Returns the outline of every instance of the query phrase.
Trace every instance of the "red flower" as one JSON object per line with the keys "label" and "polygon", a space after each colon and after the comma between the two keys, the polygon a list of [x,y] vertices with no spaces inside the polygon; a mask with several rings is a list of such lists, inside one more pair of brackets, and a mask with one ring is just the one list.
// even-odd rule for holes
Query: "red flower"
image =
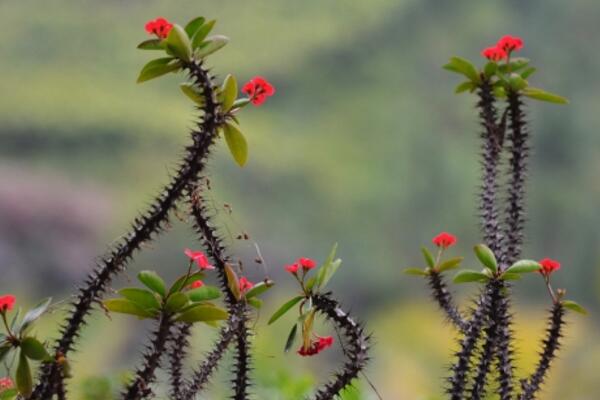
{"label": "red flower", "polygon": [[200,288],[203,286],[204,286],[204,282],[201,280],[195,280],[190,286],[191,289],[195,289]]}
{"label": "red flower", "polygon": [[2,377],[4,378],[0,378],[0,393],[3,391],[7,389],[10,389],[14,387],[14,384],[11,378],[9,377]]}
{"label": "red flower", "polygon": [[244,277],[240,277],[239,280],[239,287],[241,292],[244,293],[254,287],[254,284],[246,278]]}
{"label": "red flower", "polygon": [[242,92],[246,94],[250,97],[250,101],[256,106],[259,106],[264,103],[267,97],[272,96],[275,92],[275,88],[268,82],[263,78],[258,76],[253,78],[242,87]]}
{"label": "red flower", "polygon": [[543,274],[543,275],[548,276],[555,271],[560,269],[561,265],[558,261],[550,259],[551,258],[545,258],[539,261],[539,262],[542,266],[542,270],[539,271]]}
{"label": "red flower", "polygon": [[317,340],[313,341],[307,349],[303,346],[298,350],[298,354],[302,356],[311,356],[317,354],[331,346],[333,343],[333,337],[329,336],[325,337],[318,337],[317,335]]}
{"label": "red flower", "polygon": [[508,56],[507,52],[503,49],[497,46],[493,46],[495,47],[489,47],[482,50],[481,55],[489,60],[494,61],[496,62],[506,58]]}
{"label": "red flower", "polygon": [[293,274],[297,274],[299,267],[300,267],[298,263],[294,263],[296,264],[293,264],[285,266],[285,270]]}
{"label": "red flower", "polygon": [[165,19],[160,17],[154,20],[153,20],[146,23],[145,28],[146,32],[150,34],[155,34],[159,38],[163,39],[166,38],[173,27],[173,24],[169,22]]}
{"label": "red flower", "polygon": [[313,260],[309,258],[299,258],[297,262],[304,270],[309,270],[313,269],[316,265],[316,262]]}
{"label": "red flower", "polygon": [[453,235],[446,232],[442,232],[432,239],[432,241],[436,246],[441,247],[445,249],[449,247],[454,245],[457,241],[457,237]]}
{"label": "red flower", "polygon": [[12,310],[16,301],[16,299],[14,295],[7,294],[9,295],[0,296],[0,312],[3,312]]}
{"label": "red flower", "polygon": [[497,42],[497,47],[503,50],[508,53],[522,49],[524,44],[522,39],[516,36],[506,35]]}
{"label": "red flower", "polygon": [[184,254],[189,257],[192,261],[196,262],[198,266],[201,270],[207,270],[214,269],[215,267],[211,265],[208,259],[204,253],[200,251],[193,251],[189,249],[185,249]]}

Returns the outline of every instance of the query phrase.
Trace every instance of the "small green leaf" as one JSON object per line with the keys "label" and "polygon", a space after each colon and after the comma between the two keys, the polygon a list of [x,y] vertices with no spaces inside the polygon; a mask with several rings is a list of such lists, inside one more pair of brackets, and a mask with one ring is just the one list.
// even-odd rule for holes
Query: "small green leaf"
{"label": "small green leaf", "polygon": [[288,311],[303,299],[304,299],[304,296],[298,296],[293,298],[281,306],[271,317],[268,322],[269,325],[273,323],[288,312]]}
{"label": "small green leaf", "polygon": [[195,302],[199,302],[217,299],[221,296],[221,291],[215,287],[206,285],[199,288],[188,291],[187,294],[191,301]]}
{"label": "small green leaf", "polygon": [[195,50],[200,47],[201,47],[204,42],[204,40],[208,35],[214,26],[217,20],[212,20],[203,24],[196,32],[192,38],[192,48]]}
{"label": "small green leaf", "polygon": [[205,18],[201,16],[193,19],[189,22],[186,25],[184,29],[187,34],[189,38],[192,38],[204,23],[205,22]]}
{"label": "small green leaf", "polygon": [[261,308],[263,304],[263,302],[262,300],[255,297],[252,298],[248,299],[247,298],[247,303],[257,310]]}
{"label": "small green leaf", "polygon": [[490,270],[495,273],[497,270],[497,262],[496,258],[490,248],[483,244],[480,244],[474,247],[474,251],[476,255],[479,260],[484,266]]}
{"label": "small green leaf", "polygon": [[153,292],[144,289],[138,288],[125,288],[118,291],[120,295],[136,304],[144,309],[152,309],[156,310],[160,309],[160,304]]}
{"label": "small green leaf", "polygon": [[439,272],[443,272],[449,270],[455,269],[459,267],[464,258],[465,257],[455,257],[450,259],[449,259],[441,263],[438,269]]}
{"label": "small green leaf", "polygon": [[526,79],[532,75],[537,71],[536,68],[532,67],[527,67],[527,68],[523,70],[520,74],[523,79]]}
{"label": "small green leaf", "polygon": [[508,64],[505,63],[498,66],[498,70],[503,73],[514,72],[515,72],[524,68],[529,64],[530,60],[526,58],[520,57],[514,57],[516,58],[512,58],[510,63]]}
{"label": "small green leaf", "polygon": [[47,351],[43,344],[33,337],[27,337],[22,340],[20,345],[22,353],[30,359],[38,361],[46,360],[50,360],[51,358],[50,354]]}
{"label": "small green leaf", "polygon": [[453,280],[454,283],[481,282],[485,282],[490,278],[486,274],[477,271],[471,270],[463,270],[458,272],[455,276]]}
{"label": "small green leaf", "polygon": [[228,74],[225,79],[220,90],[219,96],[219,100],[221,103],[223,113],[224,112],[228,112],[232,107],[237,97],[238,89],[236,80],[234,76],[230,74]]}
{"label": "small green leaf", "polygon": [[491,61],[487,63],[484,68],[484,73],[485,77],[489,79],[490,78],[495,74],[498,68],[498,66],[496,62]]}
{"label": "small green leaf", "polygon": [[9,343],[2,343],[0,346],[0,364],[12,349],[12,345]]}
{"label": "small green leaf", "polygon": [[566,308],[579,313],[583,315],[587,315],[588,313],[586,309],[579,304],[573,301],[568,300],[564,300],[563,302],[562,300],[562,305]]}
{"label": "small green leaf", "polygon": [[421,249],[422,253],[427,264],[430,268],[434,268],[435,266],[435,262],[434,258],[430,252],[426,247],[422,246]]}
{"label": "small green leaf", "polygon": [[526,80],[521,77],[522,76],[516,73],[512,73],[509,78],[509,84],[512,90],[517,91],[518,91],[522,90],[528,86],[528,84]]}
{"label": "small green leaf", "polygon": [[519,280],[522,278],[521,274],[515,273],[506,273],[502,274],[501,279],[507,281],[514,281]]}
{"label": "small green leaf", "polygon": [[559,104],[567,104],[570,102],[565,98],[560,96],[543,90],[538,88],[530,87],[526,87],[522,93],[523,95],[533,99]]}
{"label": "small green leaf", "polygon": [[171,57],[166,57],[153,60],[147,63],[142,69],[137,79],[137,83],[141,83],[161,76],[171,72],[179,70],[181,68],[181,64],[178,62],[171,62],[175,59]]}
{"label": "small green leaf", "polygon": [[171,294],[175,292],[180,291],[189,285],[196,281],[204,278],[204,272],[198,271],[193,273],[188,276],[187,274],[183,275],[176,280],[169,290],[168,294]]}
{"label": "small green leaf", "polygon": [[255,284],[253,288],[248,291],[245,295],[246,299],[249,299],[260,295],[265,292],[269,289],[274,286],[274,281],[270,280],[267,279],[267,280],[259,282],[260,283]]}
{"label": "small green leaf", "polygon": [[4,391],[0,392],[0,400],[14,400],[18,393],[18,391],[16,388],[12,388],[10,389],[5,389]]}
{"label": "small green leaf", "polygon": [[196,90],[196,86],[191,83],[181,83],[180,86],[181,91],[189,98],[196,103],[200,107],[204,106],[205,102],[204,96],[203,96],[199,93]]}
{"label": "small green leaf", "polygon": [[239,280],[236,273],[234,271],[229,264],[225,264],[225,270],[228,283],[228,286],[233,295],[236,299],[240,299],[241,297],[241,293],[239,285]]}
{"label": "small green leaf", "polygon": [[230,122],[226,122],[224,126],[224,135],[229,149],[234,159],[238,165],[242,167],[246,164],[248,156],[248,149],[246,140],[244,136],[237,126]]}
{"label": "small green leaf", "polygon": [[501,86],[495,86],[493,89],[494,96],[500,99],[503,99],[507,97],[505,88]]}
{"label": "small green leaf", "polygon": [[419,268],[413,267],[415,268],[408,268],[403,271],[405,274],[419,276],[428,276],[429,274],[427,271],[420,268]]}
{"label": "small green leaf", "polygon": [[294,324],[289,334],[284,348],[284,352],[288,352],[294,345],[297,336],[298,324]]}
{"label": "small green leaf", "polygon": [[42,316],[48,309],[52,301],[51,297],[43,300],[26,313],[22,320],[20,329],[18,330],[22,333],[26,331],[30,325]]}
{"label": "small green leaf", "polygon": [[317,281],[317,276],[311,276],[307,281],[305,285],[306,290],[310,292],[313,288],[315,285]]}
{"label": "small green leaf", "polygon": [[512,265],[507,269],[505,273],[514,273],[518,274],[539,271],[542,267],[537,261],[531,260],[519,260]]}
{"label": "small green leaf", "polygon": [[197,49],[195,55],[199,58],[204,58],[209,55],[217,51],[223,47],[229,42],[229,38],[225,36],[221,35],[212,36]]}
{"label": "small green leaf", "polygon": [[227,311],[217,307],[201,304],[190,309],[184,312],[176,318],[176,321],[181,322],[191,323],[209,321],[214,321],[223,320],[227,319],[228,315]]}
{"label": "small green leaf", "polygon": [[187,62],[191,59],[192,49],[189,37],[185,30],[179,25],[175,24],[169,33],[165,41],[166,46],[169,52],[176,57]]}
{"label": "small green leaf", "polygon": [[28,360],[23,351],[21,351],[19,355],[19,360],[16,372],[16,385],[19,392],[22,396],[27,397],[31,394],[33,385],[31,370],[29,364]]}
{"label": "small green leaf", "polygon": [[320,268],[316,280],[316,285],[318,289],[324,288],[333,276],[342,263],[342,260],[338,258],[337,260],[335,257],[337,252],[337,248],[338,244],[336,242],[332,248],[326,260]]}
{"label": "small green leaf", "polygon": [[473,92],[476,88],[477,86],[471,81],[465,81],[457,86],[455,89],[455,94],[458,94],[467,91]]}
{"label": "small green leaf", "polygon": [[234,101],[232,108],[235,109],[243,107],[250,103],[250,99],[248,98],[239,98]]}
{"label": "small green leaf", "polygon": [[166,289],[165,284],[161,277],[157,273],[153,271],[149,271],[145,270],[146,271],[141,271],[138,275],[138,279],[147,287],[164,298],[166,295]]}
{"label": "small green leaf", "polygon": [[166,310],[172,313],[179,312],[189,302],[189,298],[185,293],[181,292],[175,292],[168,297],[166,305]]}
{"label": "small green leaf", "polygon": [[161,39],[150,39],[144,41],[139,44],[138,44],[137,48],[143,50],[164,50],[165,46]]}
{"label": "small green leaf", "polygon": [[476,83],[479,82],[480,78],[476,68],[474,67],[472,63],[465,59],[458,57],[452,57],[449,63],[443,66],[444,69],[464,75],[472,81]]}
{"label": "small green leaf", "polygon": [[106,309],[112,312],[133,315],[137,316],[141,318],[152,318],[156,316],[156,312],[152,312],[144,309],[129,300],[122,298],[117,298],[113,299],[108,299],[103,301],[103,304]]}

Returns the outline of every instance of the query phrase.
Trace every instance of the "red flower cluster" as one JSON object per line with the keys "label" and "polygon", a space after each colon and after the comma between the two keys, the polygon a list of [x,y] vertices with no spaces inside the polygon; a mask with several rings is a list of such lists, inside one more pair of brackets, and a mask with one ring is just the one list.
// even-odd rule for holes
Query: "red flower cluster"
{"label": "red flower cluster", "polygon": [[540,271],[543,275],[548,276],[555,271],[560,269],[561,265],[559,261],[553,260],[549,258],[545,258],[539,261],[540,265],[541,263],[542,269]]}
{"label": "red flower cluster", "polygon": [[244,277],[240,277],[239,280],[239,287],[241,292],[244,293],[253,288],[254,287],[254,283],[253,283],[246,278]]}
{"label": "red flower cluster", "polygon": [[157,18],[157,19],[147,22],[145,26],[145,29],[147,33],[156,35],[158,38],[162,39],[166,38],[173,27],[173,24],[161,17]]}
{"label": "red flower cluster", "polygon": [[204,286],[204,282],[201,280],[196,280],[189,286],[191,289],[195,289],[200,288],[203,286]]}
{"label": "red flower cluster", "polygon": [[11,378],[9,377],[2,377],[4,378],[0,378],[0,393],[3,391],[7,389],[10,389],[14,387],[14,384]]}
{"label": "red flower cluster", "polygon": [[481,55],[489,60],[497,62],[503,59],[507,59],[511,52],[519,50],[523,48],[524,43],[522,39],[518,37],[509,35],[505,35],[497,42],[495,46],[485,48],[481,53]]}
{"label": "red flower cluster", "polygon": [[242,87],[242,92],[248,95],[251,101],[255,106],[259,106],[264,103],[267,97],[272,96],[275,92],[275,88],[267,81],[262,77],[258,76],[253,78]]}
{"label": "red flower cluster", "polygon": [[437,246],[445,249],[449,247],[454,245],[457,241],[457,237],[453,235],[446,232],[442,232],[436,236],[432,239],[433,244]]}
{"label": "red flower cluster", "polygon": [[4,312],[12,310],[16,301],[16,299],[14,295],[6,294],[8,295],[0,296],[0,312]]}
{"label": "red flower cluster", "polygon": [[298,271],[301,267],[305,272],[315,268],[316,264],[314,260],[309,258],[301,257],[293,264],[284,266],[285,270],[293,274],[297,274]]}
{"label": "red flower cluster", "polygon": [[189,249],[185,249],[184,254],[189,257],[192,261],[196,262],[196,263],[201,270],[210,270],[216,268],[212,265],[211,265],[208,259],[204,253],[200,251],[194,251]]}
{"label": "red flower cluster", "polygon": [[312,342],[309,348],[304,348],[304,345],[298,350],[298,354],[302,356],[310,356],[315,355],[329,347],[333,345],[333,337],[328,336],[326,337],[317,337],[317,339]]}

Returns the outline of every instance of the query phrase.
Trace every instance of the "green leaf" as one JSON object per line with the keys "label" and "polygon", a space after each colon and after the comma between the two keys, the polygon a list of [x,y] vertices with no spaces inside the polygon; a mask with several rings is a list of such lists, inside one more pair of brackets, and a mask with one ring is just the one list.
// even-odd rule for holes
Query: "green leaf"
{"label": "green leaf", "polygon": [[583,315],[587,315],[588,313],[586,309],[577,303],[573,301],[568,300],[564,300],[563,302],[562,300],[562,305],[566,308],[579,313]]}
{"label": "green leaf", "polygon": [[248,98],[239,98],[234,101],[232,108],[234,109],[243,107],[250,103],[250,99]]}
{"label": "green leaf", "polygon": [[458,57],[451,57],[450,62],[443,66],[444,69],[464,75],[472,81],[476,83],[479,82],[480,78],[477,70],[472,63],[465,59]]}
{"label": "green leaf", "polygon": [[530,87],[526,87],[522,93],[523,95],[533,99],[543,101],[559,104],[567,104],[569,103],[568,99],[552,93],[543,90],[538,88]]}
{"label": "green leaf", "polygon": [[195,302],[199,302],[217,299],[217,298],[221,297],[221,291],[216,287],[206,285],[199,288],[188,291],[187,294],[191,301]]}
{"label": "green leaf", "polygon": [[522,278],[521,274],[515,273],[506,273],[502,274],[501,279],[502,279],[506,281],[512,281],[519,280]]}
{"label": "green leaf", "polygon": [[161,39],[150,39],[144,41],[139,44],[138,44],[137,48],[143,50],[164,50],[165,46]]}
{"label": "green leaf", "polygon": [[219,100],[221,103],[223,113],[224,112],[228,112],[232,107],[237,97],[238,91],[237,82],[234,76],[229,73],[224,80],[219,95]]}
{"label": "green leaf", "polygon": [[52,298],[47,298],[40,302],[25,314],[21,323],[20,332],[25,332],[31,324],[41,317],[48,309],[51,303]]}
{"label": "green leaf", "polygon": [[261,308],[263,304],[263,302],[262,300],[255,297],[248,299],[247,300],[248,304],[250,305],[257,310]]}
{"label": "green leaf", "polygon": [[509,64],[503,63],[498,66],[498,70],[503,73],[511,72],[515,72],[521,69],[526,67],[529,64],[530,60],[526,58],[520,57],[515,57],[513,58],[512,58]]}
{"label": "green leaf", "polygon": [[284,352],[288,352],[293,346],[295,342],[297,335],[298,328],[298,324],[294,324],[289,334],[284,348]]}
{"label": "green leaf", "polygon": [[249,299],[260,295],[265,292],[269,289],[274,286],[274,281],[268,279],[263,281],[262,281],[254,285],[254,287],[248,291],[245,295],[246,299]]}
{"label": "green leaf", "polygon": [[227,311],[217,307],[206,305],[201,304],[190,309],[182,313],[176,320],[180,322],[193,323],[198,322],[223,320],[227,319],[228,315]]}
{"label": "green leaf", "polygon": [[225,36],[221,35],[212,36],[197,49],[195,55],[199,58],[204,58],[209,55],[217,51],[223,47],[229,42],[229,38]]}
{"label": "green leaf", "polygon": [[305,285],[306,290],[310,292],[313,288],[315,285],[317,281],[317,276],[311,276],[307,281]]}
{"label": "green leaf", "polygon": [[196,103],[200,107],[204,106],[205,102],[204,96],[196,91],[196,86],[191,83],[181,83],[180,86],[181,91],[189,98]]}
{"label": "green leaf", "polygon": [[0,345],[0,364],[4,359],[4,358],[8,355],[12,348],[12,345],[9,343],[4,343]]}
{"label": "green leaf", "polygon": [[496,258],[490,248],[483,244],[480,244],[474,247],[474,251],[476,255],[479,260],[484,266],[490,270],[495,273],[497,270],[497,262]]}
{"label": "green leaf", "polygon": [[187,23],[184,29],[187,34],[189,38],[192,38],[204,23],[205,22],[205,18],[201,16],[193,19]]}
{"label": "green leaf", "polygon": [[318,289],[325,287],[326,285],[333,276],[343,261],[340,259],[335,259],[338,244],[336,242],[332,248],[327,258],[319,270],[316,281],[316,285]]}
{"label": "green leaf", "polygon": [[531,260],[519,260],[512,265],[507,269],[505,273],[514,273],[518,274],[539,271],[542,267],[537,261]]}
{"label": "green leaf", "polygon": [[153,60],[147,63],[142,69],[137,79],[137,83],[141,83],[161,76],[171,72],[179,70],[181,68],[181,64],[178,62],[171,62],[175,59],[171,57],[166,57]]}
{"label": "green leaf", "polygon": [[19,355],[19,360],[16,372],[16,385],[18,390],[21,395],[27,397],[31,394],[33,385],[31,370],[29,364],[28,360],[23,351],[21,351]]}
{"label": "green leaf", "polygon": [[46,360],[50,360],[52,358],[42,343],[33,337],[27,337],[22,340],[20,345],[22,354],[23,353],[30,359],[38,361]]}
{"label": "green leaf", "polygon": [[455,89],[455,94],[458,94],[467,91],[473,92],[475,90],[477,86],[471,81],[465,81],[457,86]]}
{"label": "green leaf", "polygon": [[163,299],[166,295],[166,289],[165,284],[163,280],[157,273],[153,271],[149,271],[145,270],[146,271],[142,271],[138,274],[138,278],[143,284],[154,292],[159,294]]}
{"label": "green leaf", "polygon": [[189,302],[189,298],[185,293],[181,292],[175,292],[168,297],[166,305],[166,310],[172,313],[179,312]]}
{"label": "green leaf", "polygon": [[503,99],[507,97],[505,88],[501,86],[495,86],[493,89],[494,96],[500,99]]}
{"label": "green leaf", "polygon": [[490,61],[484,67],[484,73],[485,77],[489,79],[490,78],[495,74],[498,68],[498,64],[496,62]]}
{"label": "green leaf", "polygon": [[453,280],[454,283],[481,282],[487,281],[490,278],[484,273],[472,270],[463,270],[458,272],[455,276]]}
{"label": "green leaf", "polygon": [[241,297],[241,292],[239,286],[239,280],[236,273],[233,270],[230,265],[226,264],[225,266],[225,270],[228,283],[228,286],[233,295],[236,299],[240,299]]}
{"label": "green leaf", "polygon": [[515,91],[519,91],[522,90],[528,86],[528,84],[526,80],[521,77],[522,76],[516,73],[512,73],[509,78],[509,82],[511,89]]}
{"label": "green leaf", "polygon": [[191,44],[193,49],[195,50],[202,46],[204,42],[204,40],[208,35],[214,26],[217,20],[212,20],[203,24],[196,32],[192,38],[192,42]]}
{"label": "green leaf", "polygon": [[246,140],[244,136],[237,126],[230,122],[226,122],[224,126],[224,135],[229,149],[234,159],[239,166],[243,167],[247,161],[248,155],[248,149]]}
{"label": "green leaf", "polygon": [[523,79],[526,79],[532,75],[537,71],[536,68],[532,67],[527,67],[527,68],[523,70],[520,74]]}
{"label": "green leaf", "polygon": [[204,272],[198,271],[193,273],[188,276],[187,274],[183,275],[176,280],[169,290],[168,294],[171,294],[175,292],[180,291],[189,285],[196,281],[204,278]]}
{"label": "green leaf", "polygon": [[0,400],[14,400],[18,393],[18,390],[14,388],[10,388],[12,389],[7,389],[1,392],[0,395]]}
{"label": "green leaf", "polygon": [[103,304],[106,309],[112,312],[120,313],[125,314],[134,315],[141,318],[151,318],[155,317],[157,313],[146,310],[129,300],[122,298],[117,298],[113,299],[108,299],[103,301]]}
{"label": "green leaf", "polygon": [[420,268],[413,267],[415,268],[408,268],[404,270],[404,273],[409,275],[422,276],[428,276],[429,274],[427,271]]}
{"label": "green leaf", "polygon": [[421,251],[427,264],[430,268],[434,268],[435,266],[435,262],[434,258],[430,252],[426,247],[422,246],[421,249]]}
{"label": "green leaf", "polygon": [[465,257],[455,257],[450,259],[449,259],[441,263],[438,269],[439,272],[443,272],[449,270],[455,269],[459,267],[464,258]]}
{"label": "green leaf", "polygon": [[281,306],[271,317],[268,322],[269,325],[273,323],[288,312],[288,311],[303,299],[304,299],[304,296],[296,296]]}
{"label": "green leaf", "polygon": [[192,49],[189,37],[185,30],[179,25],[175,24],[169,33],[165,41],[166,46],[169,52],[176,57],[187,62],[191,59]]}
{"label": "green leaf", "polygon": [[144,289],[138,288],[125,288],[118,291],[119,294],[144,309],[152,309],[156,310],[160,309],[160,304],[156,297],[154,293]]}

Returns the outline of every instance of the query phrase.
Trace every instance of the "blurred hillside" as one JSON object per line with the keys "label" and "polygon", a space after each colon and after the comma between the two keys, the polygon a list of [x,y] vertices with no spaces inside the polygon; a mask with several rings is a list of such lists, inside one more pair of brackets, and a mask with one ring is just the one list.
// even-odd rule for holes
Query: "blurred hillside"
{"label": "blurred hillside", "polygon": [[[441,369],[419,390],[405,392],[391,388],[382,371],[413,370],[417,364],[406,361],[411,335],[397,339],[395,333],[413,329],[404,304],[427,301],[424,286],[400,274],[402,267],[420,262],[418,247],[442,229],[459,235],[459,250],[466,254],[479,237],[474,209],[478,170],[478,130],[473,97],[452,94],[458,78],[439,68],[453,54],[479,59],[478,51],[506,32],[525,38],[524,54],[540,69],[531,82],[572,99],[568,106],[531,103],[531,123],[535,144],[531,171],[527,257],[555,257],[564,263],[556,283],[597,314],[600,297],[600,213],[600,137],[595,130],[600,124],[599,54],[595,51],[600,33],[600,4],[593,0],[547,0],[488,2],[424,0],[316,1],[199,2],[195,1],[36,1],[0,1],[0,94],[0,264],[4,274],[0,292],[10,285],[35,298],[48,293],[63,297],[90,267],[94,257],[127,228],[129,221],[163,184],[188,138],[187,132],[194,115],[190,102],[180,94],[176,84],[185,78],[176,76],[137,86],[134,78],[150,55],[134,48],[145,37],[144,22],[159,15],[181,22],[200,14],[219,20],[215,31],[229,36],[232,42],[212,59],[216,71],[234,73],[242,81],[261,74],[274,83],[278,91],[263,108],[244,111],[241,122],[250,144],[250,162],[244,170],[235,167],[226,151],[218,151],[211,166],[216,211],[224,201],[233,205],[233,218],[222,216],[231,231],[245,229],[258,242],[272,276],[287,285],[279,266],[302,255],[322,260],[333,242],[338,242],[345,263],[334,285],[347,305],[378,326],[389,327],[380,335],[383,343],[396,345],[392,362],[384,354],[372,373],[395,399],[428,398],[438,386]],[[147,252],[131,269],[152,267],[169,272],[184,246],[195,246],[191,232],[178,222],[172,233]],[[531,278],[515,287],[527,310],[534,306],[536,321],[546,296],[540,283]],[[585,399],[600,390],[598,383],[588,389],[582,376],[583,384],[553,389],[552,398]],[[597,331],[590,341],[594,351],[575,348],[568,358],[581,365],[600,359]],[[422,369],[441,367],[446,353],[440,348],[439,358],[429,359]],[[595,331],[594,317],[576,332]],[[252,247],[238,249],[252,261]],[[423,324],[421,333],[437,325],[431,321]],[[105,365],[125,363],[121,360],[107,360]],[[567,370],[560,381],[574,378]],[[250,275],[264,276],[258,267]]]}

